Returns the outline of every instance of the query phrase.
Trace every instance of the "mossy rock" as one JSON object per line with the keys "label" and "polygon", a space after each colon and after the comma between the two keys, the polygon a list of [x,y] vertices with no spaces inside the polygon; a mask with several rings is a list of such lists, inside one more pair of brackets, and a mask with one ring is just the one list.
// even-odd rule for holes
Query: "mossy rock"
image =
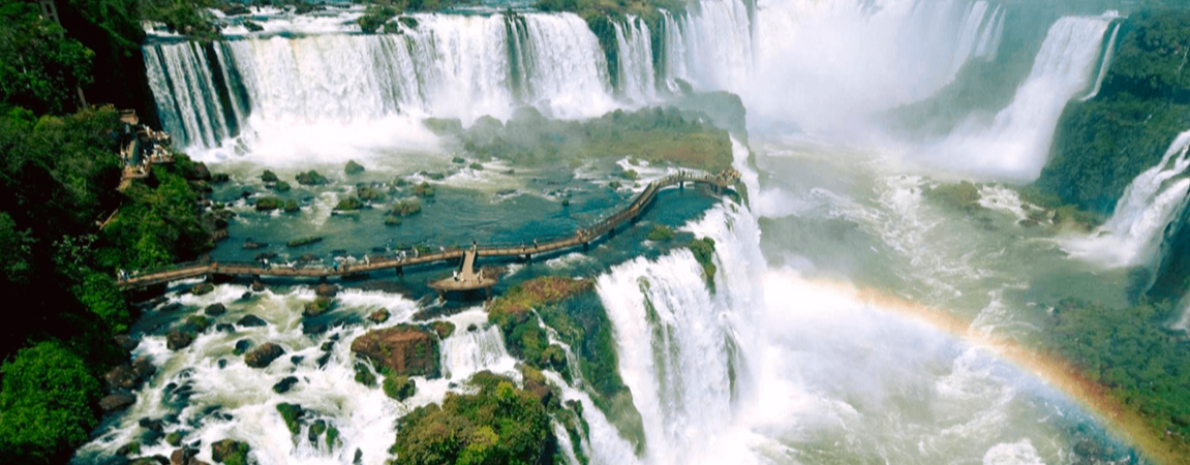
{"label": "mossy rock", "polygon": [[416,391],[416,383],[411,379],[404,376],[391,376],[384,379],[383,386],[383,390],[386,395],[391,398],[398,401],[403,401],[415,395]]}
{"label": "mossy rock", "polygon": [[300,173],[295,178],[299,184],[309,186],[324,185],[328,183],[327,179],[315,170],[311,170],[306,172]]}
{"label": "mossy rock", "polygon": [[260,32],[264,30],[264,27],[254,22],[249,20],[245,20],[242,24],[249,32]]}
{"label": "mossy rock", "polygon": [[189,293],[196,296],[200,296],[208,294],[214,290],[214,284],[205,282],[197,285],[193,287],[189,290]]}
{"label": "mossy rock", "polygon": [[477,162],[476,163],[472,163],[469,167],[473,170],[483,170],[485,166]]}
{"label": "mossy rock", "polygon": [[384,220],[384,225],[387,226],[393,226],[391,227],[400,226],[402,223],[401,218],[392,216],[386,216]]}
{"label": "mossy rock", "polygon": [[210,327],[211,323],[204,315],[189,315],[185,321],[185,325],[200,333]]}
{"label": "mossy rock", "polygon": [[256,368],[265,368],[285,353],[284,349],[270,341],[247,353],[244,357],[245,362],[249,367]]}
{"label": "mossy rock", "polygon": [[459,164],[466,164],[467,160],[465,158],[456,156],[457,157],[453,157],[452,162],[452,163]]}
{"label": "mossy rock", "polygon": [[317,236],[311,236],[307,237],[300,238],[287,242],[287,247],[292,248],[300,247],[309,245],[321,242],[324,238]]}
{"label": "mossy rock", "polygon": [[284,206],[284,211],[287,213],[293,213],[300,212],[300,206],[296,201],[292,200],[287,200]]}
{"label": "mossy rock", "polygon": [[182,440],[183,436],[180,432],[172,432],[166,435],[166,443],[172,446],[176,447],[180,445]]}
{"label": "mossy rock", "polygon": [[287,392],[291,390],[293,386],[299,382],[298,378],[294,376],[289,376],[284,378],[275,384],[272,388],[274,392],[278,394],[282,394]]}
{"label": "mossy rock", "polygon": [[248,455],[251,449],[247,443],[235,441],[230,439],[224,439],[211,444],[212,460],[217,463],[221,463],[225,465],[248,465]]}
{"label": "mossy rock", "polygon": [[394,203],[387,213],[389,216],[406,217],[415,215],[420,213],[422,209],[421,203],[416,201],[403,201],[405,200]]}
{"label": "mossy rock", "polygon": [[689,246],[696,259],[702,267],[704,272],[704,278],[712,291],[714,291],[714,276],[718,268],[714,265],[715,242],[710,238],[694,239]]}
{"label": "mossy rock", "polygon": [[291,190],[291,185],[284,181],[278,181],[272,185],[272,189],[278,192],[287,192]]}
{"label": "mossy rock", "polygon": [[412,29],[416,29],[419,24],[416,18],[409,16],[402,16],[397,19],[400,23]]}
{"label": "mossy rock", "polygon": [[279,181],[278,177],[273,171],[269,170],[265,170],[261,176],[261,180],[266,183],[275,183]]}
{"label": "mossy rock", "polygon": [[428,183],[425,182],[413,187],[413,194],[419,197],[426,198],[431,198],[435,196],[435,188]]}
{"label": "mossy rock", "polygon": [[313,422],[310,426],[307,433],[307,438],[310,442],[312,444],[316,445],[321,437],[327,430],[327,425],[325,420],[320,419]]}
{"label": "mossy rock", "polygon": [[283,207],[284,203],[282,200],[276,197],[264,197],[257,200],[255,204],[255,209],[258,211],[272,211]]}
{"label": "mossy rock", "polygon": [[365,171],[364,167],[353,160],[349,160],[346,164],[344,170],[345,174],[350,175],[361,173]]}
{"label": "mossy rock", "polygon": [[376,376],[368,366],[362,363],[356,363],[354,366],[354,373],[355,371],[354,380],[365,386],[372,387],[376,385]]}
{"label": "mossy rock", "polygon": [[297,404],[281,403],[276,406],[276,409],[280,414],[291,434],[296,435],[300,432],[301,428],[300,420],[304,415],[304,411],[301,406]]}
{"label": "mossy rock", "polygon": [[233,354],[237,356],[243,355],[245,353],[250,349],[252,345],[252,341],[248,339],[241,339],[236,342],[233,350]]}
{"label": "mossy rock", "polygon": [[367,202],[376,202],[384,200],[386,196],[385,192],[369,185],[364,184],[357,186],[355,196],[361,200]]}
{"label": "mossy rock", "polygon": [[349,211],[357,211],[363,208],[364,204],[358,197],[351,196],[343,200],[342,200],[335,206],[334,211],[338,211],[342,212]]}
{"label": "mossy rock", "polygon": [[437,321],[430,324],[440,339],[446,339],[452,335],[456,328],[454,324],[448,321]]}
{"label": "mossy rock", "polygon": [[650,231],[647,237],[650,241],[658,242],[671,240],[675,238],[675,233],[672,228],[670,228],[664,225],[655,225]]}
{"label": "mossy rock", "polygon": [[225,173],[216,173],[212,175],[210,183],[215,184],[222,184],[226,183],[230,181],[230,176]]}
{"label": "mossy rock", "polygon": [[334,304],[334,299],[329,297],[319,296],[313,301],[305,304],[303,315],[307,317],[312,317],[322,315],[331,309]]}

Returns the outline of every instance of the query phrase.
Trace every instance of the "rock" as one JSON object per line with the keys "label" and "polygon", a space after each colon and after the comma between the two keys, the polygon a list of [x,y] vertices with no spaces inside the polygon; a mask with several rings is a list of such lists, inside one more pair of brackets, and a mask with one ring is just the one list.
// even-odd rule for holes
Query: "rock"
{"label": "rock", "polygon": [[417,327],[403,325],[394,327],[371,331],[353,341],[351,347],[352,352],[371,361],[377,366],[387,368],[392,376],[425,376],[429,378],[439,377],[439,350],[437,337]]}
{"label": "rock", "polygon": [[282,208],[284,206],[284,202],[280,199],[276,197],[264,197],[257,200],[255,204],[255,209],[258,211],[270,211]]}
{"label": "rock", "polygon": [[220,303],[216,303],[206,307],[203,312],[208,316],[216,317],[225,314],[227,311],[226,307]]}
{"label": "rock", "polygon": [[116,454],[121,456],[138,455],[140,454],[140,444],[136,442],[130,442],[121,447],[117,449]]}
{"label": "rock", "polygon": [[214,462],[218,463],[242,465],[247,463],[247,456],[250,451],[250,448],[247,443],[235,441],[230,439],[224,439],[211,444],[211,450],[212,452],[211,457]]}
{"label": "rock", "polygon": [[139,420],[138,423],[139,426],[149,431],[157,432],[159,433],[163,431],[164,426],[164,422],[159,419],[151,419],[146,417]]}
{"label": "rock", "polygon": [[416,392],[416,383],[411,379],[404,376],[390,376],[385,379],[383,383],[383,390],[388,397],[398,401],[403,401],[413,396]]}
{"label": "rock", "polygon": [[302,364],[300,363],[304,360],[304,356],[295,355],[290,358],[292,364],[297,365]]}
{"label": "rock", "polygon": [[233,354],[238,356],[244,354],[252,345],[252,341],[248,339],[242,339],[237,341],[233,350]]}
{"label": "rock", "polygon": [[262,292],[265,290],[265,286],[262,282],[258,281],[254,281],[251,285],[251,291],[254,292]]}
{"label": "rock", "polygon": [[217,361],[217,365],[219,369],[223,369],[226,368],[227,363],[227,359],[220,359]]}
{"label": "rock", "polygon": [[182,433],[174,431],[170,433],[166,436],[166,440],[167,444],[175,447],[180,445],[182,438]]}
{"label": "rock", "polygon": [[300,211],[300,206],[296,201],[292,200],[287,200],[284,207],[284,211],[287,213],[295,213]]}
{"label": "rock", "polygon": [[319,296],[312,302],[305,304],[303,315],[307,317],[312,317],[320,315],[330,310],[334,303],[332,298]]}
{"label": "rock", "polygon": [[126,351],[131,351],[135,349],[140,342],[136,339],[126,334],[122,334],[114,337],[116,344]]}
{"label": "rock", "polygon": [[431,326],[438,335],[440,339],[444,339],[452,335],[456,328],[454,324],[450,322],[446,321],[439,321],[431,323]]}
{"label": "rock", "polygon": [[312,423],[308,430],[307,437],[311,444],[317,444],[319,438],[327,431],[327,425],[325,420],[319,419]]}
{"label": "rock", "polygon": [[201,162],[192,164],[192,172],[190,173],[194,180],[198,180],[207,181],[211,179],[211,174],[209,170],[205,164]]}
{"label": "rock", "polygon": [[272,185],[272,189],[278,192],[287,192],[291,190],[291,185],[284,181],[279,181]]}
{"label": "rock", "polygon": [[294,376],[289,376],[284,378],[273,386],[274,392],[281,394],[289,391],[299,380]]}
{"label": "rock", "polygon": [[276,359],[283,355],[285,351],[278,345],[270,342],[264,344],[248,353],[245,357],[245,363],[249,366],[255,368],[262,368],[266,367]]}
{"label": "rock", "polygon": [[325,283],[322,283],[316,287],[315,291],[317,296],[324,297],[333,297],[337,296],[338,290],[338,286]]}
{"label": "rock", "polygon": [[230,176],[226,173],[216,173],[211,176],[210,182],[214,184],[222,184],[226,183],[230,181]]}
{"label": "rock", "polygon": [[354,379],[361,384],[365,386],[372,387],[376,385],[376,378],[369,367],[362,363],[357,362],[354,367],[355,374]]}
{"label": "rock", "polygon": [[472,323],[468,325],[467,330],[469,332],[474,332],[478,330],[478,326],[474,323]]}
{"label": "rock", "polygon": [[138,382],[144,381],[156,373],[156,368],[147,357],[141,357],[132,364],[132,368],[136,375]]}
{"label": "rock", "polygon": [[207,283],[203,282],[191,288],[189,292],[193,295],[199,296],[207,294],[214,290],[214,285],[211,283]]}
{"label": "rock", "polygon": [[278,176],[273,172],[269,170],[265,170],[261,176],[261,180],[266,183],[275,183],[279,181]]}
{"label": "rock", "polygon": [[268,246],[268,243],[259,243],[254,241],[248,238],[242,245],[242,250],[256,250],[264,248]]}
{"label": "rock", "polygon": [[131,390],[135,388],[139,380],[136,371],[128,364],[122,364],[107,372],[104,376],[104,380],[110,390],[120,389],[127,390]]}
{"label": "rock", "polygon": [[344,212],[357,211],[363,208],[364,206],[363,202],[356,196],[351,196],[341,201],[334,207],[333,211],[340,212]]}
{"label": "rock", "polygon": [[249,314],[239,319],[236,323],[236,325],[244,327],[262,327],[268,325],[265,321],[258,317],[254,315]]}
{"label": "rock", "polygon": [[216,330],[222,332],[231,333],[236,331],[233,325],[228,323],[220,323],[215,325]]}
{"label": "rock", "polygon": [[321,185],[325,184],[329,181],[315,170],[311,170],[307,172],[300,173],[296,176],[296,180],[299,184],[308,186],[315,185]]}
{"label": "rock", "polygon": [[296,404],[282,403],[276,406],[277,411],[280,413],[287,427],[294,436],[301,430],[300,418],[305,414],[301,406]]}
{"label": "rock", "polygon": [[382,323],[386,321],[390,317],[390,313],[385,309],[381,309],[369,315],[368,319],[376,323]]}
{"label": "rock", "polygon": [[178,330],[172,330],[167,335],[167,348],[170,350],[175,351],[183,349],[191,345],[194,339],[194,335],[191,333]]}
{"label": "rock", "polygon": [[105,396],[101,399],[99,403],[100,408],[105,412],[110,412],[122,409],[136,402],[136,397],[130,394],[124,393],[116,393]]}
{"label": "rock", "polygon": [[250,300],[253,296],[252,292],[251,291],[247,291],[240,295],[239,301],[240,300]]}
{"label": "rock", "polygon": [[346,165],[344,170],[345,174],[352,175],[360,173],[366,170],[364,167],[353,160],[349,160]]}
{"label": "rock", "polygon": [[198,451],[194,449],[184,447],[179,449],[174,450],[170,457],[170,465],[196,465],[202,463],[193,458],[197,455]]}
{"label": "rock", "polygon": [[169,459],[163,456],[157,455],[156,456],[139,458],[131,462],[129,465],[169,465],[170,463]]}

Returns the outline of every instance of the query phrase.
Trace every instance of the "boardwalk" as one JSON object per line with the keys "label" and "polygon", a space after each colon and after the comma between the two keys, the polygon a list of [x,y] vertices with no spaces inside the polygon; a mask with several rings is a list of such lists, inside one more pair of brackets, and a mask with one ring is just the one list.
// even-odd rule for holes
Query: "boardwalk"
{"label": "boardwalk", "polygon": [[[121,288],[137,288],[163,284],[173,281],[217,275],[252,278],[267,277],[292,278],[329,278],[391,270],[401,274],[405,268],[442,262],[453,262],[463,258],[468,249],[452,248],[435,253],[397,257],[372,258],[363,263],[339,266],[334,268],[310,267],[269,266],[254,262],[217,262],[176,265],[165,269],[151,271],[119,279],[117,283]],[[591,242],[603,236],[614,237],[616,228],[636,219],[646,210],[661,189],[673,186],[683,186],[687,183],[706,185],[720,193],[733,186],[738,176],[729,170],[716,176],[696,176],[686,173],[676,174],[651,183],[628,207],[586,229],[581,230],[571,236],[539,243],[535,240],[532,245],[510,246],[474,247],[474,258],[519,258],[528,259],[535,255],[545,254],[578,247],[586,248]],[[494,279],[480,274],[481,279]]]}

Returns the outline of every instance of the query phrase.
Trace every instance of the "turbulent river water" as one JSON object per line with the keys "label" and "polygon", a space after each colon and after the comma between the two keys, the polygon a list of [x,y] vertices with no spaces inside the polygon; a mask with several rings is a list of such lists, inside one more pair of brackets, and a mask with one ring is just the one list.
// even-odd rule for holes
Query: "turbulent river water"
{"label": "turbulent river water", "polygon": [[[530,105],[552,118],[583,118],[662,102],[683,86],[738,93],[748,111],[748,135],[734,134],[734,164],[747,190],[746,200],[672,197],[679,206],[648,217],[716,242],[714,290],[708,289],[695,256],[685,249],[636,256],[640,244],[610,241],[590,256],[576,253],[506,270],[506,281],[550,272],[592,278],[612,326],[620,373],[641,416],[646,446],[638,456],[580,386],[549,372],[566,399],[579,401],[590,429],[579,448],[599,464],[790,463],[908,463],[1065,464],[1083,441],[1110,445],[1106,458],[1136,457],[1132,448],[1090,406],[982,343],[988,339],[1034,341],[1051,303],[1069,295],[1121,306],[1127,301],[1127,266],[1155,263],[1166,226],[1185,209],[1188,182],[1162,183],[1186,171],[1188,133],[1173,142],[1165,161],[1135,180],[1110,221],[1094,234],[1051,235],[1022,224],[1030,207],[1000,182],[1035,180],[1045,163],[1058,118],[1067,102],[1096,92],[1117,31],[1115,11],[1035,12],[1008,1],[775,1],[703,0],[685,14],[664,13],[659,31],[633,16],[614,26],[614,68],[597,37],[577,15],[536,13],[418,14],[416,29],[401,22],[402,34],[351,34],[357,10],[308,20],[273,11],[263,34],[232,28],[228,40],[205,46],[162,40],[145,46],[146,66],[164,127],[197,158],[232,176],[235,186],[217,194],[233,197],[267,168],[286,176],[311,167],[331,172],[331,186],[310,193],[299,221],[255,214],[240,200],[230,240],[215,256],[243,258],[237,242],[247,237],[278,242],[315,232],[332,237],[319,253],[342,247],[360,257],[372,247],[442,237],[442,244],[470,238],[450,225],[469,224],[493,240],[514,241],[538,232],[566,232],[629,202],[629,194],[594,193],[589,183],[607,178],[606,166],[582,166],[545,188],[538,182],[559,174],[530,169],[511,176],[499,165],[435,180],[445,211],[402,233],[378,233],[378,220],[333,218],[329,211],[350,181],[335,173],[349,159],[360,160],[377,180],[450,166],[453,149],[418,122],[426,116],[459,118],[466,126],[485,114],[506,120],[519,105]],[[400,403],[354,381],[350,341],[370,329],[408,322],[415,312],[443,304],[391,290],[350,288],[339,295],[336,325],[321,335],[304,332],[300,307],[314,296],[309,285],[281,285],[248,296],[244,285],[223,284],[201,298],[178,292],[191,283],[175,283],[164,302],[137,325],[144,335],[133,356],[148,356],[160,370],[126,413],[109,418],[75,460],[98,464],[141,433],[140,418],[170,418],[167,429],[207,444],[226,437],[248,442],[260,464],[352,463],[380,464],[389,459],[398,417],[441,398],[480,369],[521,376],[479,304],[444,317],[461,329],[442,342],[443,379],[418,381],[418,394]],[[1011,100],[993,111],[973,111],[947,133],[911,142],[878,130],[882,113],[927,98],[955,81],[966,64],[1000,60],[1011,38],[1017,46],[1036,50]],[[267,325],[201,334],[190,348],[169,352],[161,328],[214,302],[228,306],[227,322],[252,313]],[[295,402],[339,428],[342,444],[335,448],[292,440],[274,406]],[[924,190],[960,177],[980,181],[982,212],[973,215],[928,200]],[[248,368],[232,351],[240,339],[281,344],[287,355],[264,370]],[[969,325],[957,333],[892,310],[892,301]],[[563,215],[549,189],[588,192],[581,215]],[[295,390],[277,395],[270,387],[288,375],[301,380]],[[378,308],[393,313],[381,326],[361,323]],[[646,181],[670,169],[639,168]],[[160,443],[142,451],[167,455],[172,447]]]}

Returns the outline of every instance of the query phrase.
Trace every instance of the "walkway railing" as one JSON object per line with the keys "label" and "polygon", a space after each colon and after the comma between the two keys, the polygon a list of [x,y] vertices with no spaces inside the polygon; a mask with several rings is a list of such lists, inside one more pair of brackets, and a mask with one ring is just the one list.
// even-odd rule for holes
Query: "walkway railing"
{"label": "walkway railing", "polygon": [[[314,278],[337,277],[386,270],[399,270],[407,267],[460,259],[464,256],[464,248],[453,247],[422,255],[414,250],[412,255],[405,253],[395,256],[369,257],[362,263],[342,264],[332,267],[314,267],[274,266],[241,262],[191,262],[122,277],[116,282],[120,287],[127,288],[145,287],[183,279],[190,279],[214,274],[219,275],[247,277],[289,277]],[[542,241],[539,237],[532,245],[493,245],[476,247],[478,257],[500,258],[505,257],[527,257],[585,245],[606,234],[614,234],[616,228],[637,218],[650,205],[660,190],[671,186],[689,183],[708,185],[721,192],[734,184],[739,174],[730,170],[715,176],[697,176],[683,172],[652,182],[629,206],[585,229],[577,231],[574,235]]]}

